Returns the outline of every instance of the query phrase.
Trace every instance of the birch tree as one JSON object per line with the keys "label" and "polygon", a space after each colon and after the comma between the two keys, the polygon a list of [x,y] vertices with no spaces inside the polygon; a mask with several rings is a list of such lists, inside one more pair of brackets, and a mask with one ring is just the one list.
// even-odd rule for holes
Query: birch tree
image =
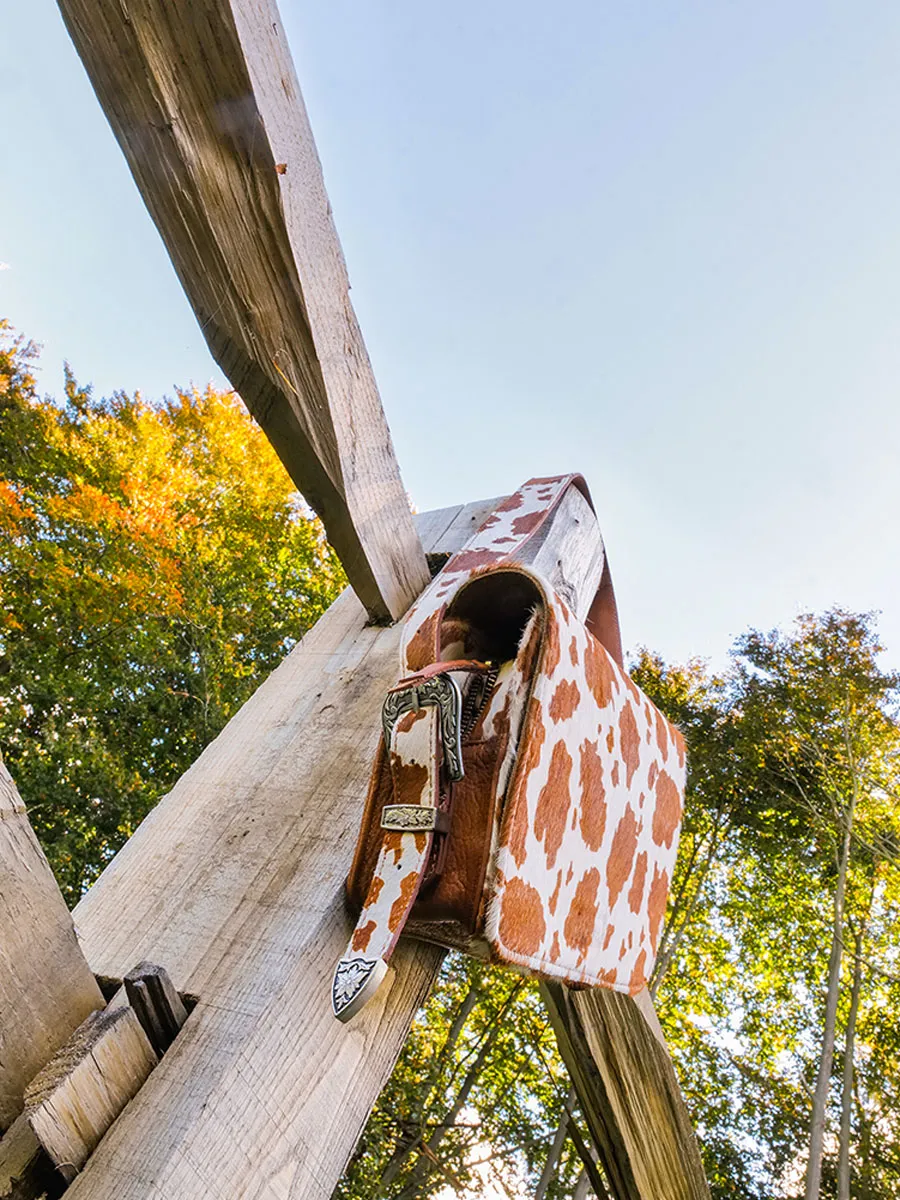
{"label": "birch tree", "polygon": [[883,649],[874,633],[874,618],[836,609],[822,615],[801,617],[791,633],[751,631],[738,644],[740,661],[736,682],[750,735],[762,758],[764,786],[770,787],[797,834],[798,849],[819,861],[832,897],[828,963],[823,985],[823,1013],[810,1121],[804,1200],[820,1200],[827,1121],[833,1088],[833,1072],[844,948],[847,896],[860,839],[859,825],[891,817],[893,785],[896,776],[898,737],[895,709],[898,676],[883,669],[878,661]]}

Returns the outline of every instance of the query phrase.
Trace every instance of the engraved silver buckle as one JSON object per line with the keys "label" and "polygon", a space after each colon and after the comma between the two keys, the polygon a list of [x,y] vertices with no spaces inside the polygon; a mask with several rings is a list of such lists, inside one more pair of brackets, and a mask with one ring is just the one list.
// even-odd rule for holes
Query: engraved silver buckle
{"label": "engraved silver buckle", "polygon": [[464,777],[462,754],[462,694],[458,684],[449,674],[438,674],[428,679],[388,693],[383,706],[382,719],[386,746],[390,749],[392,735],[395,724],[404,713],[418,711],[429,706],[438,707],[444,759],[449,779],[456,782]]}

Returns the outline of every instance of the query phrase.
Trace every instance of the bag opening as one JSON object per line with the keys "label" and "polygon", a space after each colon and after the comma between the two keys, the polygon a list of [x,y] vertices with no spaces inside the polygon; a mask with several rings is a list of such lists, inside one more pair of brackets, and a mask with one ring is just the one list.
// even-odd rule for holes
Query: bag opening
{"label": "bag opening", "polygon": [[454,650],[462,645],[464,656],[492,662],[503,662],[515,658],[524,631],[535,609],[543,609],[543,598],[537,583],[528,575],[517,570],[502,569],[488,572],[475,578],[461,587],[447,609],[442,634],[442,657],[447,661],[451,638]]}

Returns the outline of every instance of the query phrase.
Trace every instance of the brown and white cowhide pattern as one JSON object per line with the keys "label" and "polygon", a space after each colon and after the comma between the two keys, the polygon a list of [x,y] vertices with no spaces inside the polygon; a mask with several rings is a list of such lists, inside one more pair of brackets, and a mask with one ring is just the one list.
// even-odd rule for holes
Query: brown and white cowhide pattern
{"label": "brown and white cowhide pattern", "polygon": [[[528,972],[634,993],[644,986],[654,964],[678,843],[686,771],[683,739],[541,577],[510,562],[510,556],[541,528],[570,485],[584,486],[578,476],[531,480],[501,504],[423,594],[406,619],[401,648],[401,677],[421,672],[436,663],[481,656],[465,623],[445,616],[446,607],[464,583],[501,569],[528,576],[544,601],[525,626],[515,660],[504,664],[480,725],[487,740],[504,725],[512,735],[495,783],[501,820],[493,831],[482,944],[493,958]],[[429,858],[434,834],[387,832],[368,896],[332,986],[336,1014],[351,1015],[381,978],[413,904]],[[396,724],[389,749],[396,803],[436,805],[439,761],[436,709],[405,714]]]}
{"label": "brown and white cowhide pattern", "polygon": [[686,769],[683,739],[549,587],[539,579],[546,602],[544,637],[520,742],[520,753],[505,805],[485,918],[485,934],[495,957],[537,974],[634,993],[644,986],[654,962],[678,845]]}
{"label": "brown and white cowhide pattern", "polygon": [[[463,548],[450,559],[406,616],[401,645],[401,662],[404,673],[416,672],[436,660],[435,650],[444,609],[458,588],[478,570],[503,564],[532,537],[536,534],[552,513],[570,486],[585,487],[582,477],[571,474],[557,477],[532,479],[498,505]],[[445,654],[447,660],[454,656]]]}
{"label": "brown and white cowhide pattern", "polygon": [[[366,1001],[380,982],[416,897],[435,837],[432,831],[385,831],[378,860],[363,908],[346,950],[336,969],[332,985],[332,1005],[336,1016],[346,1020]],[[388,753],[395,802],[399,804],[437,806],[438,777],[435,765],[438,752],[438,715],[434,707],[404,713],[394,726]]]}
{"label": "brown and white cowhide pattern", "polygon": [[[365,957],[388,957],[402,929],[418,890],[423,861],[427,861],[433,839],[433,832],[385,832],[380,856],[364,907],[351,940],[351,950]],[[393,731],[389,756],[396,804],[436,806],[438,798],[435,793],[437,777],[434,765],[437,749],[437,709],[427,708],[414,712],[408,712],[399,719]]]}

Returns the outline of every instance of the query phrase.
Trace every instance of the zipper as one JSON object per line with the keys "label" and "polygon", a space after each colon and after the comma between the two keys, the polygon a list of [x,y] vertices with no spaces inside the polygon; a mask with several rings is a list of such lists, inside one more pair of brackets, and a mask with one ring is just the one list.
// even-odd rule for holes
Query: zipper
{"label": "zipper", "polygon": [[461,715],[461,740],[465,739],[472,731],[486,708],[498,677],[500,665],[496,663],[487,662],[488,671],[474,677],[465,697]]}

